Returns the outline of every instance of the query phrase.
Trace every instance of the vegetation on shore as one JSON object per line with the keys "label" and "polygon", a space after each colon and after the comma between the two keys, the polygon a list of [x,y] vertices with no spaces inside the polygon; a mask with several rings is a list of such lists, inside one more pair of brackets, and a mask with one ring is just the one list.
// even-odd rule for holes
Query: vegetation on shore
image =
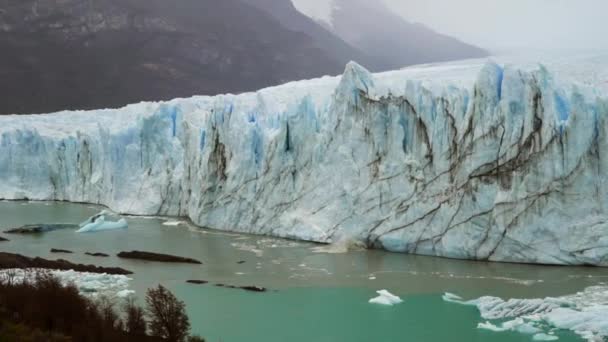
{"label": "vegetation on shore", "polygon": [[81,341],[103,342],[140,341],[199,342],[205,340],[196,336],[189,336],[190,324],[185,311],[185,304],[179,300],[168,290],[161,285],[147,291],[145,309],[137,305],[133,298],[127,298],[122,304],[103,296],[95,300],[82,296],[74,285],[63,286],[58,279],[44,272],[38,272],[35,277],[35,281],[16,280],[8,274],[0,283],[0,341],[48,342]]}

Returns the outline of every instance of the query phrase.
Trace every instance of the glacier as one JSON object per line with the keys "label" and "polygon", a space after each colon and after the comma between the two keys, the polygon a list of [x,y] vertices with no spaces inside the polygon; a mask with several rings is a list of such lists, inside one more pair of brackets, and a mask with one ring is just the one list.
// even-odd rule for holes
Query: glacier
{"label": "glacier", "polygon": [[301,81],[238,95],[200,96],[163,102],[133,104],[123,108],[92,111],[67,111],[44,115],[0,116],[0,200],[55,200],[101,204],[120,214],[186,217],[200,227],[328,243],[353,239],[368,247],[406,253],[465,259],[529,263],[608,266],[608,185],[606,181],[608,141],[608,75],[605,56],[533,63],[482,60],[412,67],[374,75],[355,63],[349,63],[342,76]]}

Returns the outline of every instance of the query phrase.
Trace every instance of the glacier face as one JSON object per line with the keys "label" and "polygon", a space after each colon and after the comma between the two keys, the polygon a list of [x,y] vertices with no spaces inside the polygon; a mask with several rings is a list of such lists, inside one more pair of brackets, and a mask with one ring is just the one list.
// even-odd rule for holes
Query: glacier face
{"label": "glacier face", "polygon": [[179,99],[163,103],[140,103],[120,109],[21,116],[0,116],[0,199],[61,200],[102,204],[116,211],[129,214],[183,216],[204,227],[329,243],[347,238],[390,251],[479,260],[557,264],[586,264],[608,266],[608,214],[605,207],[607,197],[608,97],[600,87],[558,81],[546,67],[503,66],[485,61],[481,64],[429,66],[373,75],[352,62],[342,76],[292,83],[247,94]]}

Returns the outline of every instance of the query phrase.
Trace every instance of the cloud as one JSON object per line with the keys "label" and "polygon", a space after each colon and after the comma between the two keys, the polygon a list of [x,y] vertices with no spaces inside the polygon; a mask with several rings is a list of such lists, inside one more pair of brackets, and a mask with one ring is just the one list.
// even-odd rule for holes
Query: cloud
{"label": "cloud", "polygon": [[490,49],[518,48],[555,49],[608,49],[608,41],[605,37],[608,27],[606,16],[608,12],[608,1],[604,0],[423,0],[384,0],[388,6],[409,20],[423,23],[441,32]]}

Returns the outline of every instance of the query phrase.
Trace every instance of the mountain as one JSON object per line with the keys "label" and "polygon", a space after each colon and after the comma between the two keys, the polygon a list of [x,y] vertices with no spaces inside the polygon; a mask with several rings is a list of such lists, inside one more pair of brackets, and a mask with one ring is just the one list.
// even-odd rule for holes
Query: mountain
{"label": "mountain", "polygon": [[[399,252],[466,259],[549,264],[608,265],[608,184],[606,180],[608,140],[608,95],[602,78],[595,73],[586,86],[579,82],[590,76],[589,70],[605,70],[608,58],[596,56],[589,59],[532,60],[521,65],[505,59],[506,66],[476,61],[417,67],[375,75],[354,63],[349,63],[343,76],[295,82],[246,94],[173,100],[165,103],[141,103],[114,110],[57,113],[44,116],[0,116],[0,180],[0,199],[59,200],[102,204],[119,213],[187,217],[201,227],[321,242],[349,242]],[[563,78],[566,74],[577,75],[576,83]]]}
{"label": "mountain", "polygon": [[[484,57],[489,54],[484,50],[451,37],[436,32],[421,24],[411,23],[390,10],[380,1],[354,0],[316,0],[312,3],[307,0],[294,0],[297,8],[322,24],[351,45],[359,49],[373,54],[382,69],[395,69],[409,65],[471,58]],[[324,11],[319,12],[322,6]]]}
{"label": "mountain", "polygon": [[324,26],[322,22],[313,19],[297,10],[291,0],[241,0],[270,14],[286,28],[293,31],[306,33],[321,50],[325,51],[336,60],[342,64],[342,69],[349,61],[354,61],[367,67],[372,70],[379,70],[385,68],[381,58],[377,57],[372,53],[367,53],[363,50],[358,49],[354,47],[340,38],[333,32]]}
{"label": "mountain", "polygon": [[[418,26],[412,26],[382,7],[372,6],[356,0],[336,4],[332,25],[324,25],[299,12],[290,0],[70,0],[0,0],[0,91],[4,99],[0,103],[0,114],[49,112],[67,109],[85,109],[117,107],[135,102],[224,93],[240,93],[296,80],[340,73],[349,61],[354,60],[374,71],[383,71],[415,63],[474,56],[467,46]],[[420,48],[421,44],[430,42],[430,47]]]}
{"label": "mountain", "polygon": [[[199,94],[212,94],[249,91],[288,81],[340,73],[348,56],[358,53],[337,38],[325,35],[325,49],[305,32],[288,29],[267,12],[240,0],[61,0],[0,0],[0,91],[3,99],[0,103],[0,113],[24,113],[47,112],[65,109],[84,109],[114,107],[145,100],[162,100]],[[336,53],[326,47],[333,44],[337,46]]]}

